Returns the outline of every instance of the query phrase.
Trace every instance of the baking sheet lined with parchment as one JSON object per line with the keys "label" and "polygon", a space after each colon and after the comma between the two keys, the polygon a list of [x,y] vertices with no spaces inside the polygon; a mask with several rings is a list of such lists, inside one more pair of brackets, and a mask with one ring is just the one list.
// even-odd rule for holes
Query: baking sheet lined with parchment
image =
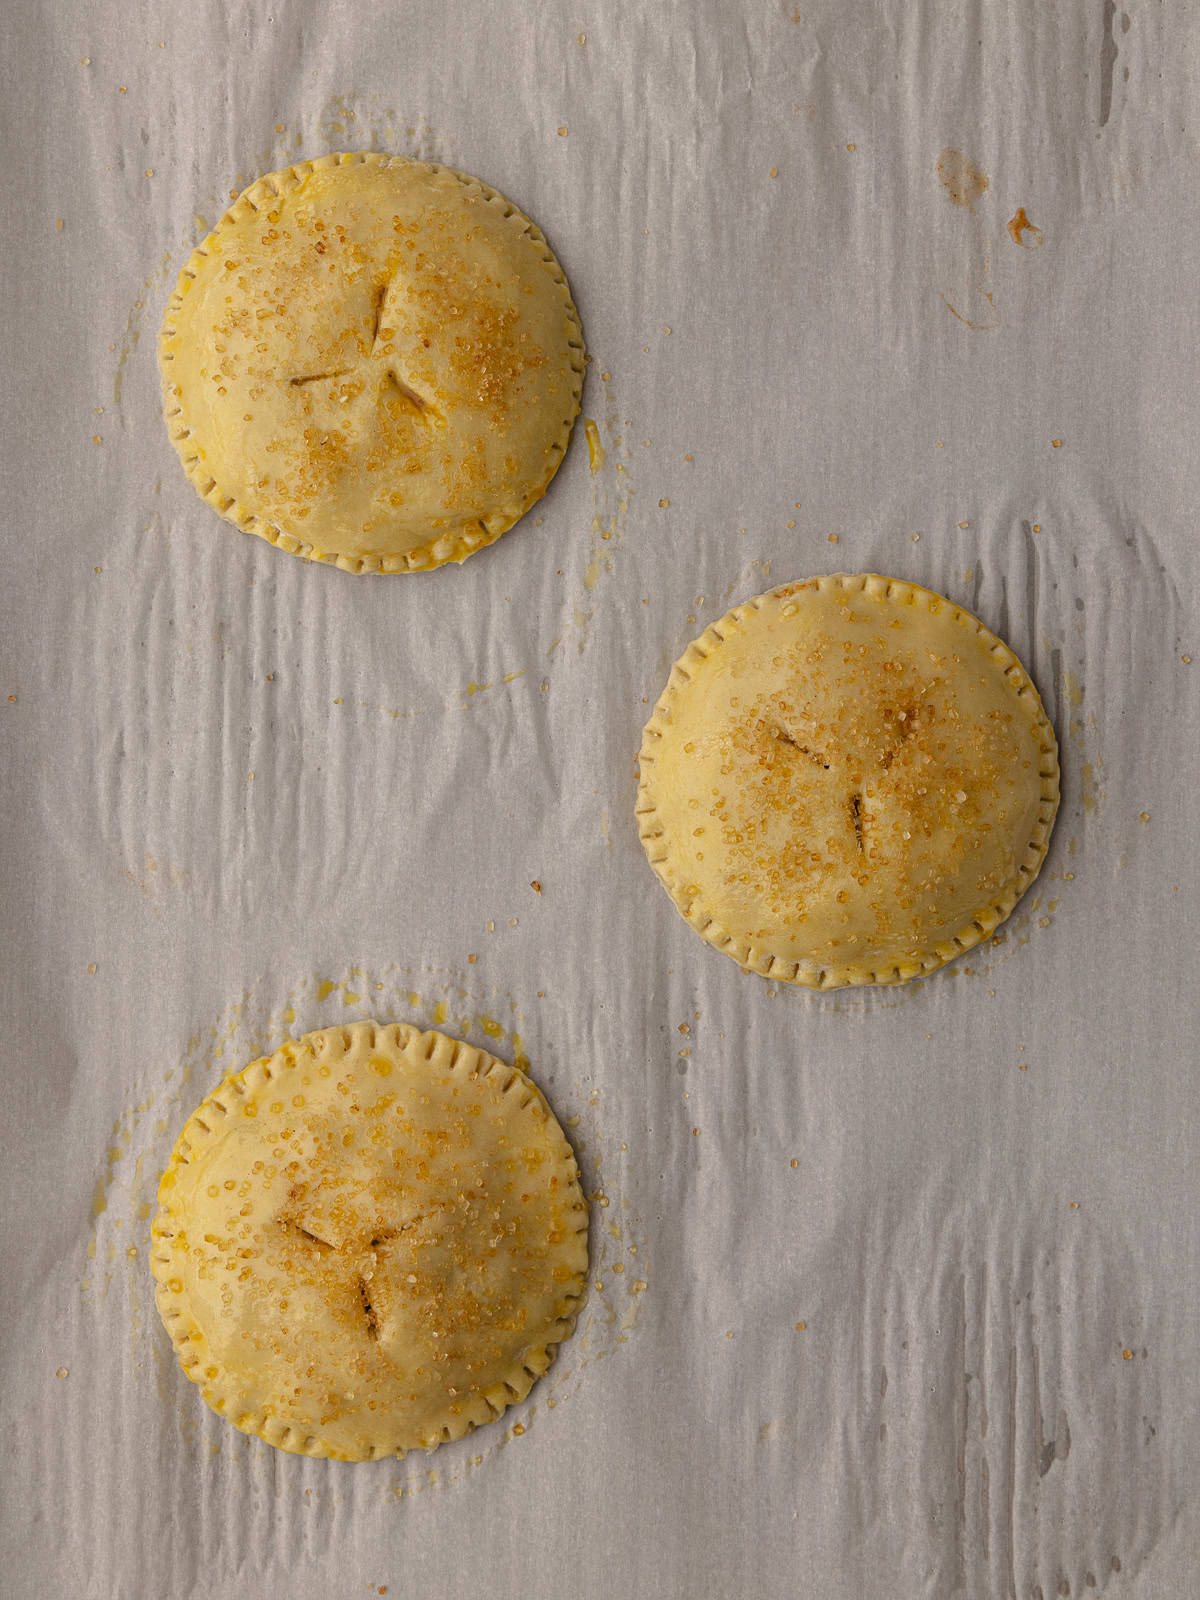
{"label": "baking sheet lined with parchment", "polygon": [[[1197,622],[1197,23],[1185,6],[1094,0],[963,9],[948,4],[432,5],[58,4],[23,7],[6,26],[5,582],[0,591],[3,829],[5,1592],[15,1596],[470,1595],[938,1597],[1191,1596],[1198,1559],[1195,895],[1200,627]],[[154,1307],[147,1255],[157,1176],[189,1111],[224,1073],[306,1029],[369,1015],[436,1025],[528,1067],[574,1140],[593,1207],[591,1290],[576,1335],[522,1407],[434,1456],[353,1466],[283,1456],[211,1415],[178,1368]],[[539,223],[571,281],[591,355],[580,428],[549,494],[515,530],[459,568],[382,580],[308,566],[223,524],[185,481],[161,420],[153,340],[175,274],[236,191],[261,173],[333,150],[370,148],[448,163],[498,188]],[[645,864],[633,816],[639,735],[676,656],[731,605],[789,578],[877,570],[943,591],[1007,639],[1034,677],[1060,737],[1064,800],[1043,875],[996,938],[929,979],[897,989],[806,993],[745,976],[683,924]]]}

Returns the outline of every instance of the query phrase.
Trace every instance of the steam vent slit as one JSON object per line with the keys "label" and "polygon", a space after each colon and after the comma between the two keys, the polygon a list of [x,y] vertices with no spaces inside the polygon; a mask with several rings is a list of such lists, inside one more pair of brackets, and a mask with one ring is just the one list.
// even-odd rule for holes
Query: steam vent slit
{"label": "steam vent slit", "polygon": [[359,1282],[359,1292],[366,1318],[368,1334],[372,1339],[378,1339],[379,1334],[377,1317],[369,1297],[369,1290],[366,1281],[360,1277]]}

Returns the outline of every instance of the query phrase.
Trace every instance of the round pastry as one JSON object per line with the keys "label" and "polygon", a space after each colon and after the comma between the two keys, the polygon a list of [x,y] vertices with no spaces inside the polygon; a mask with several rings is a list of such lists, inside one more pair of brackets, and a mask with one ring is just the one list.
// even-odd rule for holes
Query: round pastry
{"label": "round pastry", "polygon": [[194,485],[224,517],[293,553],[355,572],[409,572],[458,561],[502,535],[544,493],[565,452],[579,407],[585,357],[580,325],[565,276],[538,228],[496,190],[449,168],[371,153],[328,155],[260,178],[238,198],[187,262],[168,304],[158,346],[169,435]]}
{"label": "round pastry", "polygon": [[190,1117],[161,1180],[151,1259],[158,1307],[181,1364],[211,1407],[241,1429],[289,1452],[357,1461],[434,1447],[495,1418],[526,1395],[571,1330],[586,1283],[588,1213],[571,1147],[538,1089],[522,1072],[444,1035],[403,1025],[359,1024],[312,1033],[226,1079]]}
{"label": "round pastry", "polygon": [[1009,914],[1042,866],[1059,800],[1058,745],[1035,688],[1013,653],[971,614],[926,588],[874,575],[837,575],[786,585],[736,607],[695,641],[675,665],[643,737],[637,810],[641,838],[653,868],[693,929],[740,964],[764,976],[814,987],[899,983],[935,969],[988,936]]}

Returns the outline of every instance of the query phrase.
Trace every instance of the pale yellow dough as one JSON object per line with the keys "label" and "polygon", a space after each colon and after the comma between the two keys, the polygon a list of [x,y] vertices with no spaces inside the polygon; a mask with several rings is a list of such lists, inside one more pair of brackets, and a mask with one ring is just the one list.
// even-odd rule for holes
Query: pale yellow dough
{"label": "pale yellow dough", "polygon": [[737,607],[694,642],[677,664],[645,732],[640,758],[638,825],[650,862],[683,915],[708,941],[754,972],[811,987],[899,983],[938,967],[987,937],[1007,917],[1043,863],[1059,800],[1058,746],[1034,686],[1011,651],[968,612],[916,585],[873,575],[837,576],[786,585]]}
{"label": "pale yellow dough", "polygon": [[422,570],[461,560],[499,537],[542,496],[564,455],[579,406],[585,357],[579,322],[564,274],[538,228],[500,194],[462,172],[396,157],[359,153],[331,155],[270,174],[245,190],[188,261],[168,304],[158,346],[169,435],[194,485],[223,516],[291,552],[360,573]]}
{"label": "pale yellow dough", "polygon": [[357,1461],[434,1447],[488,1421],[525,1396],[571,1331],[586,1282],[588,1214],[571,1148],[540,1092],[523,1073],[464,1043],[405,1025],[360,1023],[310,1034],[225,1080],[188,1121],[161,1181],[151,1256],[158,1307],[184,1370],[208,1404],[237,1427],[289,1452]]}

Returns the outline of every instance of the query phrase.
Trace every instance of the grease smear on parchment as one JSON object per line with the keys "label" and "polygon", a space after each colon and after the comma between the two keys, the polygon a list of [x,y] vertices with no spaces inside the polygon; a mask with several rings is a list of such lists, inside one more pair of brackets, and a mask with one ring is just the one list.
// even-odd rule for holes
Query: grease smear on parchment
{"label": "grease smear on parchment", "polygon": [[[525,1049],[524,1020],[547,996],[543,990],[525,1004],[476,976],[471,956],[463,969],[410,966],[350,967],[335,976],[311,975],[298,982],[281,1002],[268,996],[263,985],[248,989],[212,1024],[191,1036],[175,1063],[148,1069],[127,1106],[115,1120],[98,1159],[79,1293],[98,1315],[124,1317],[130,1364],[138,1375],[151,1370],[163,1405],[174,1415],[184,1439],[215,1454],[225,1447],[253,1456],[271,1448],[207,1417],[203,1403],[181,1379],[168,1341],[159,1326],[148,1262],[159,1177],[189,1115],[225,1077],[309,1030],[365,1019],[406,1021],[440,1029],[510,1061],[546,1087]],[[524,1403],[462,1441],[442,1446],[429,1464],[423,1455],[391,1463],[384,1488],[391,1499],[455,1485],[577,1393],[588,1368],[612,1355],[629,1341],[650,1279],[646,1236],[627,1199],[627,1148],[607,1125],[599,1088],[586,1089],[587,1075],[575,1071],[569,1080],[587,1100],[572,1102],[562,1088],[550,1088],[554,1110],[572,1142],[591,1209],[589,1289],[573,1335]]]}
{"label": "grease smear on parchment", "polygon": [[[1084,813],[1090,816],[1099,810],[1104,796],[1103,784],[1104,762],[1096,747],[1098,729],[1095,714],[1084,707],[1084,687],[1075,674],[1068,670],[1063,673],[1066,704],[1066,728],[1068,740],[1078,763],[1080,804]],[[1072,839],[1070,847],[1073,855],[1076,843]]]}
{"label": "grease smear on parchment", "polygon": [[599,417],[584,415],[582,425],[592,489],[591,540],[581,578],[582,594],[578,594],[565,625],[544,653],[551,659],[571,643],[581,656],[588,646],[590,625],[597,611],[597,596],[608,576],[613,572],[616,555],[623,541],[630,501],[635,493],[630,472],[629,419],[622,418],[609,370],[599,371],[600,394]]}
{"label": "grease smear on parchment", "polygon": [[[952,205],[966,213],[971,225],[967,242],[967,268],[965,280],[937,293],[950,314],[971,331],[995,331],[1003,325],[994,285],[994,253],[1005,236],[995,231],[985,216],[984,202],[993,191],[991,178],[965,153],[949,146],[940,152],[935,167],[940,186]],[[1043,229],[1027,215],[1025,204],[1020,204],[1004,226],[1009,241],[1027,252],[1039,250],[1044,242]]]}
{"label": "grease smear on parchment", "polygon": [[471,678],[452,691],[440,702],[430,706],[402,706],[358,696],[334,696],[331,703],[334,708],[344,708],[360,716],[394,722],[415,721],[430,714],[440,717],[456,714],[481,705],[501,701],[511,685],[526,677],[528,669],[521,667],[481,681]]}

